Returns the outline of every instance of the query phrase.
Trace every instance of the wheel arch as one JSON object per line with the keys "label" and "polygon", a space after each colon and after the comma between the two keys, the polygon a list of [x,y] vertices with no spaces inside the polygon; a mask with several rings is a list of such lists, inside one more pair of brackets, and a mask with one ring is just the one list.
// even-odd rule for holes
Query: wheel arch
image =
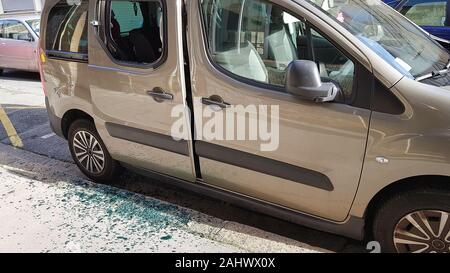
{"label": "wheel arch", "polygon": [[71,109],[66,112],[63,116],[63,117],[61,121],[61,125],[62,133],[67,140],[68,136],[69,129],[71,125],[71,124],[77,120],[81,119],[85,119],[90,121],[94,124],[94,120],[92,116],[85,112],[81,110],[77,109]]}
{"label": "wheel arch", "polygon": [[365,230],[366,238],[372,236],[372,224],[377,211],[383,203],[391,197],[397,194],[420,188],[440,188],[450,190],[450,176],[438,175],[421,175],[419,176],[409,177],[397,181],[388,185],[375,194],[369,203],[365,211]]}

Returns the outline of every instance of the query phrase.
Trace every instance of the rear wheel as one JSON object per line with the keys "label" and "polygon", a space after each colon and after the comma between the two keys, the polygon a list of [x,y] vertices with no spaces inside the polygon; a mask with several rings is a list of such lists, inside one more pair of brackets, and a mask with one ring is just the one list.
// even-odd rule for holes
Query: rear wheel
{"label": "rear wheel", "polygon": [[446,189],[434,189],[419,189],[400,194],[386,201],[381,207],[375,217],[374,222],[374,237],[381,245],[383,252],[412,253],[450,253],[450,191]]}
{"label": "rear wheel", "polygon": [[113,160],[97,132],[93,123],[87,120],[76,120],[70,127],[68,136],[69,148],[75,162],[80,169],[86,176],[95,181],[103,183],[112,181],[115,178],[120,174],[120,166],[117,161]]}

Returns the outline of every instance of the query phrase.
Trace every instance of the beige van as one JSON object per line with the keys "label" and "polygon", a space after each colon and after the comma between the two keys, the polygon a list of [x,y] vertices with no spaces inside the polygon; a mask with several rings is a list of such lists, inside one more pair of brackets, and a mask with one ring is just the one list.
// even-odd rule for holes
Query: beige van
{"label": "beige van", "polygon": [[306,226],[352,238],[378,241],[385,252],[450,252],[450,54],[413,23],[378,0],[325,1],[321,0],[136,0],[47,0],[42,14],[41,71],[51,125],[57,134],[67,139],[74,161],[89,178],[101,182],[115,179],[123,166],[147,174],[160,174],[170,183]]}

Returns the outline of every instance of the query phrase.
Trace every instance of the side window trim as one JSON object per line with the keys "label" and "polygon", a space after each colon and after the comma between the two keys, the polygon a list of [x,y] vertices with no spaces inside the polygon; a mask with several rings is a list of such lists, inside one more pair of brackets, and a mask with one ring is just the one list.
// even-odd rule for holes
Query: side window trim
{"label": "side window trim", "polygon": [[54,50],[46,50],[46,56],[49,58],[53,59],[69,61],[78,62],[88,63],[88,54],[83,53],[69,52]]}
{"label": "side window trim", "polygon": [[[166,62],[168,54],[168,21],[166,0],[158,0],[161,4],[162,9],[163,13],[162,27],[163,31],[163,44],[161,57],[156,61],[152,63],[148,64],[142,64],[136,63],[117,60],[117,59],[113,57],[105,41],[112,38],[107,36],[111,34],[105,29],[108,24],[106,20],[110,18],[111,8],[111,1],[107,0],[98,0],[96,5],[95,20],[100,21],[100,26],[95,28],[95,35],[96,39],[109,59],[111,61],[116,65],[127,68],[147,69],[151,69],[155,70],[161,66]],[[140,0],[145,1],[147,0]]]}
{"label": "side window trim", "polygon": [[53,50],[46,50],[45,52],[47,57],[50,59],[53,59],[67,61],[73,62],[88,63],[89,57],[88,59],[88,54],[82,53],[69,52]]}
{"label": "side window trim", "polygon": [[371,103],[371,110],[375,112],[393,115],[402,115],[405,111],[405,106],[401,100],[388,88],[380,81],[374,77],[373,86],[373,93]]}

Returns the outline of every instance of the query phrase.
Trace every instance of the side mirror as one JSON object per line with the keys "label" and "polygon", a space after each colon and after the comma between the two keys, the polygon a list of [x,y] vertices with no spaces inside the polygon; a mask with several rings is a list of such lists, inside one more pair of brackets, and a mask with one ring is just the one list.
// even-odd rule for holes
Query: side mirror
{"label": "side mirror", "polygon": [[339,88],[332,82],[322,82],[319,70],[315,62],[307,60],[297,60],[290,63],[287,69],[285,87],[288,92],[303,99],[318,102],[325,102],[334,101],[339,92]]}

